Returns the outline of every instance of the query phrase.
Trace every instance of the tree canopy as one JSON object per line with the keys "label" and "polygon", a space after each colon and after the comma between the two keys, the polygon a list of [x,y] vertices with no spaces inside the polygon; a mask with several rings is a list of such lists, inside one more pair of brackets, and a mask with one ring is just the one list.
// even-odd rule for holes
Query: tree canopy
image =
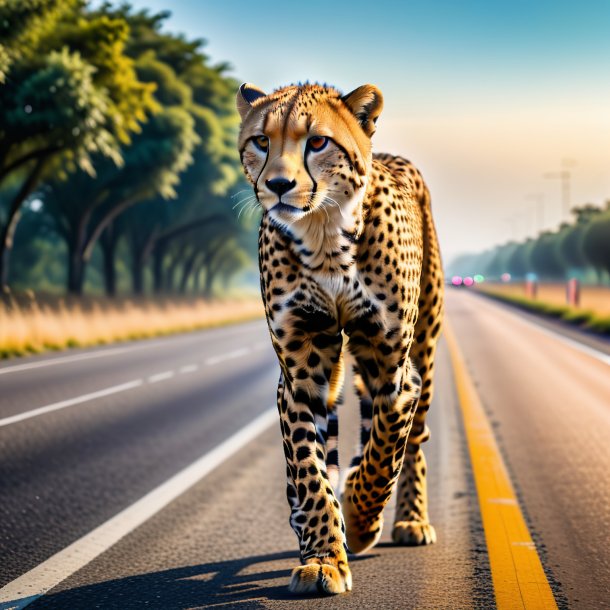
{"label": "tree canopy", "polygon": [[[117,269],[130,271],[133,291],[213,291],[216,279],[231,277],[252,266],[253,225],[239,219],[231,196],[244,186],[235,142],[239,120],[233,107],[237,82],[227,74],[227,65],[212,65],[203,51],[205,41],[165,31],[166,12],[134,11],[127,2],[116,6],[108,2],[93,7],[83,0],[0,0],[0,279],[3,285],[24,286],[24,274],[34,286],[49,286],[48,278],[34,281],[16,256],[35,257],[36,248],[58,240],[65,245],[56,249],[68,291],[80,294],[86,285],[87,269],[92,263],[104,278],[106,292],[115,294]],[[222,265],[217,261],[220,250],[224,252]],[[27,206],[32,201],[38,202],[35,210]],[[23,215],[24,227],[18,230]]]}
{"label": "tree canopy", "polygon": [[600,280],[605,278],[610,278],[610,200],[603,207],[587,204],[575,207],[572,211],[574,217],[573,222],[562,224],[556,231],[546,231],[534,238],[529,238],[522,242],[508,242],[481,253],[463,254],[449,264],[450,274],[469,275],[482,274],[497,281],[506,272],[516,279],[522,279],[531,273],[544,280],[560,280],[576,277]]}

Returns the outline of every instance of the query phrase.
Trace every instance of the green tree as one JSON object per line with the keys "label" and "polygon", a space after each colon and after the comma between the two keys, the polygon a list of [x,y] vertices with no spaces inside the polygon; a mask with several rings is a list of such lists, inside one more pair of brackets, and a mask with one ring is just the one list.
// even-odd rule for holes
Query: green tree
{"label": "green tree", "polygon": [[36,53],[40,40],[46,36],[56,25],[59,19],[74,9],[79,0],[0,0],[0,85],[5,82],[12,63],[16,60],[31,56]]}
{"label": "green tree", "polygon": [[564,263],[558,254],[557,247],[558,234],[551,232],[542,232],[534,243],[530,252],[530,264],[533,269],[541,278],[557,280],[564,279],[566,270]]}
{"label": "green tree", "polygon": [[584,244],[584,234],[588,226],[602,210],[598,207],[590,204],[572,209],[576,219],[575,223],[571,225],[565,225],[559,233],[557,243],[559,254],[567,267],[577,269],[584,269],[590,265],[583,248]]}
{"label": "green tree", "polygon": [[586,226],[583,233],[583,252],[588,262],[600,272],[610,273],[610,201],[607,201],[605,211],[594,216]]}
{"label": "green tree", "polygon": [[530,263],[531,251],[534,243],[534,239],[528,239],[524,242],[518,243],[508,257],[507,262],[507,270],[514,279],[524,279],[528,273],[533,272],[533,268]]}
{"label": "green tree", "polygon": [[[118,146],[129,142],[129,133],[138,130],[146,112],[155,109],[152,93],[155,86],[138,82],[132,60],[123,52],[129,31],[125,21],[103,17],[92,17],[82,2],[68,2],[65,6],[77,6],[72,12],[62,11],[62,20],[55,28],[41,27],[42,34],[37,36],[37,55],[16,52],[9,79],[0,89],[0,105],[3,109],[0,125],[0,184],[15,172],[22,174],[22,187],[6,205],[8,210],[0,236],[0,280],[6,285],[8,273],[8,259],[21,205],[43,178],[46,172],[56,174],[80,168],[93,175],[92,155],[106,156],[117,165],[122,161]],[[23,17],[24,23],[40,23],[41,17]],[[32,0],[30,4],[36,8],[52,4]],[[51,50],[63,46],[61,53]]]}

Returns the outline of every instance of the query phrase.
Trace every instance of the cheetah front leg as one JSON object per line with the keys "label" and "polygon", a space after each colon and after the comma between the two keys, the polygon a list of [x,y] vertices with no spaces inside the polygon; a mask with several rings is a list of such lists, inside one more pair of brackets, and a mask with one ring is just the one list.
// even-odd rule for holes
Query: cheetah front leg
{"label": "cheetah front leg", "polygon": [[[293,570],[289,588],[294,592],[335,594],[351,590],[351,575],[348,565],[345,544],[345,530],[340,508],[327,473],[326,450],[328,415],[329,388],[333,371],[340,361],[342,338],[335,321],[329,316],[320,312],[308,313],[304,308],[292,313],[298,318],[294,331],[275,341],[284,376],[277,391],[287,469],[287,494],[291,510],[290,522],[299,540],[302,565]],[[307,331],[312,328],[320,331]]]}
{"label": "cheetah front leg", "polygon": [[373,408],[370,432],[359,463],[346,478],[342,504],[346,527],[347,544],[351,552],[360,553],[375,545],[381,535],[383,524],[383,510],[389,499],[402,467],[406,444],[421,387],[421,378],[408,359],[403,374],[382,384],[373,383]]}

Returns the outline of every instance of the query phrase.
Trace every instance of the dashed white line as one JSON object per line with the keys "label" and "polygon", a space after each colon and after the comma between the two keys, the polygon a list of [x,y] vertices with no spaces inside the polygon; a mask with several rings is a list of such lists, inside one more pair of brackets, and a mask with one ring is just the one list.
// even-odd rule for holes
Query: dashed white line
{"label": "dashed white line", "polygon": [[175,375],[174,371],[167,371],[149,376],[147,379],[149,383],[157,383],[171,378]]}
{"label": "dashed white line", "polygon": [[231,329],[223,328],[211,328],[201,332],[206,332],[203,336],[197,335],[193,336],[179,335],[172,337],[154,340],[146,340],[136,345],[129,345],[111,348],[103,348],[97,351],[74,354],[14,365],[4,367],[0,367],[0,375],[56,365],[78,361],[100,358],[142,349],[148,349],[159,346],[163,346],[172,341],[183,341],[189,343],[205,340],[212,338],[219,334],[227,337],[246,332],[252,327],[261,323],[257,320],[241,324],[236,327]]}
{"label": "dashed white line", "polygon": [[206,366],[212,366],[228,360],[234,359],[251,353],[252,349],[250,348],[243,348],[218,356],[209,358],[204,361]]}
{"label": "dashed white line", "polygon": [[[25,420],[54,411],[132,389],[144,384],[144,379],[135,380],[55,403],[1,419],[0,420],[0,427],[5,426]],[[204,363],[207,366],[212,366],[228,360],[234,359],[265,348],[269,344],[261,342],[247,348],[243,348],[221,355],[206,359]],[[145,381],[152,384],[161,382],[172,378],[176,375],[176,371],[168,370],[148,376]],[[187,374],[199,370],[199,364],[194,363],[183,366],[177,371],[181,374]]]}
{"label": "dashed white line", "polygon": [[28,572],[14,580],[0,590],[0,608],[20,610],[30,604],[114,545],[125,536],[141,525],[186,491],[248,443],[277,421],[277,409],[273,406],[225,441],[112,518]]}
{"label": "dashed white line", "polygon": [[28,419],[44,414],[100,398],[135,388],[140,386],[144,383],[142,379],[137,379],[132,381],[114,386],[66,400],[55,403],[12,416],[0,419],[0,427],[5,426]]}

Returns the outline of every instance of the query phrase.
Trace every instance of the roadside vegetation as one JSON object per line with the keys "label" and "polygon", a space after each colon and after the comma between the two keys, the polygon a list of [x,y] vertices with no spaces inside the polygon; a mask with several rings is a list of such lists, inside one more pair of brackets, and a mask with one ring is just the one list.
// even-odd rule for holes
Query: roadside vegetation
{"label": "roadside vegetation", "polygon": [[126,2],[89,3],[84,0],[0,0],[0,290],[0,353],[6,355],[76,344],[82,345],[180,330],[218,322],[223,311],[227,321],[235,318],[240,308],[227,305],[228,294],[250,293],[259,280],[255,260],[258,218],[251,208],[240,214],[251,192],[243,179],[235,142],[239,121],[233,104],[237,84],[227,64],[213,64],[205,52],[205,41],[174,34],[164,28],[169,12],[136,11]]}
{"label": "roadside vegetation", "polygon": [[575,207],[572,211],[573,218],[571,222],[562,223],[556,231],[544,231],[537,236],[520,242],[510,241],[481,252],[464,254],[458,257],[448,265],[448,275],[472,276],[481,275],[488,279],[498,281],[504,274],[509,274],[512,281],[521,281],[533,277],[541,282],[555,282],[575,278],[586,284],[593,284],[610,286],[610,199],[601,207],[591,204]]}
{"label": "roadside vegetation", "polygon": [[574,307],[560,303],[560,294],[565,294],[565,287],[556,287],[554,298],[548,298],[549,290],[546,297],[539,296],[535,299],[528,298],[519,293],[514,286],[491,284],[478,285],[476,290],[492,298],[509,303],[522,309],[554,318],[559,319],[588,331],[610,336],[610,314],[608,310],[610,303],[610,288],[600,291],[596,291],[599,301],[595,297],[589,300],[598,303],[598,309]]}
{"label": "roadside vegetation", "polygon": [[[610,335],[610,199],[602,206],[588,204],[572,208],[572,222],[562,223],[557,230],[541,232],[538,236],[529,238],[519,242],[513,241],[498,245],[482,252],[468,253],[457,257],[448,265],[447,276],[477,278],[476,290],[528,310],[560,319],[588,330]],[[578,306],[567,304],[566,282],[572,279],[579,280],[580,302]],[[535,287],[536,297],[531,299],[532,290],[525,290],[526,282]]]}
{"label": "roadside vegetation", "polygon": [[260,318],[265,314],[259,297],[246,297],[211,301],[198,297],[170,297],[150,299],[126,298],[107,299],[103,298],[71,299],[52,297],[40,298],[31,293],[23,293],[19,298],[5,297],[3,306],[0,310],[0,358],[5,358],[73,347],[84,347],[161,336],[174,333],[190,331]]}

